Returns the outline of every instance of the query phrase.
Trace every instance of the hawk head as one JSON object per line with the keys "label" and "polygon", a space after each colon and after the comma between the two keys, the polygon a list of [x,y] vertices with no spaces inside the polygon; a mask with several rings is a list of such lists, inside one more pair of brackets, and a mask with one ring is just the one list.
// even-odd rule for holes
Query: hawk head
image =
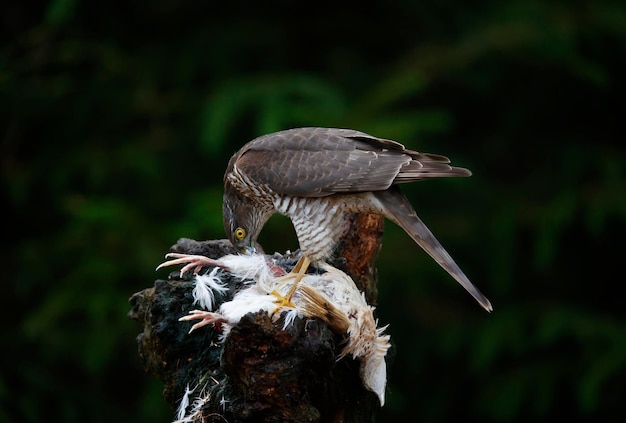
{"label": "hawk head", "polygon": [[254,253],[257,251],[256,242],[262,228],[274,211],[261,207],[249,198],[240,194],[226,183],[223,199],[223,221],[226,234],[233,246],[239,251],[246,254]]}

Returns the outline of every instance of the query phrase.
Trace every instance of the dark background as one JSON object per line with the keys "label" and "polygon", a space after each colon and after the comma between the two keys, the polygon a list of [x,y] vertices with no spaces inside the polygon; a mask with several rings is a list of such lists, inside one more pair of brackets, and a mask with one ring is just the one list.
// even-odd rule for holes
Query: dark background
{"label": "dark background", "polygon": [[[626,420],[626,318],[623,268],[626,207],[626,167],[625,140],[626,8],[622,1],[424,1],[371,4],[272,2],[149,1],[107,2],[56,0],[49,2],[13,2],[2,6],[0,38],[0,128],[3,214],[3,291],[0,297],[3,358],[0,362],[0,421],[168,422],[174,416],[161,399],[161,383],[142,371],[134,340],[141,327],[127,318],[129,296],[167,273],[153,270],[177,238],[221,239],[221,180],[229,156],[248,140],[265,133],[297,126],[348,127],[405,143],[410,148],[442,154],[475,173],[468,179],[430,181],[405,187],[417,211],[477,286],[493,301],[495,311],[488,315],[399,229],[388,222],[379,261],[379,318],[393,338],[387,403],[379,413],[378,421],[622,421]],[[259,240],[269,252],[298,248],[288,220],[271,219]]]}

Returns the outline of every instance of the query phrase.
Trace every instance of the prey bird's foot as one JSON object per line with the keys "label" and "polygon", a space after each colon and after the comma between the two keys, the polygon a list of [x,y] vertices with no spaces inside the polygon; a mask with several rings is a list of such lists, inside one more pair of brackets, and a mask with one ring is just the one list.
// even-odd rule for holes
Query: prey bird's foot
{"label": "prey bird's foot", "polygon": [[221,314],[200,310],[191,310],[189,314],[178,319],[180,321],[185,321],[200,320],[200,322],[194,324],[190,329],[188,333],[190,333],[199,328],[207,325],[212,324],[219,330],[221,326],[221,324],[226,322],[226,319]]}
{"label": "prey bird's foot", "polygon": [[173,258],[162,263],[155,269],[158,270],[164,267],[180,264],[186,264],[180,271],[180,278],[186,272],[193,269],[193,273],[196,274],[204,267],[210,266],[223,268],[227,270],[225,266],[218,260],[215,260],[205,256],[200,255],[196,255],[176,253],[169,253],[165,255],[165,259]]}

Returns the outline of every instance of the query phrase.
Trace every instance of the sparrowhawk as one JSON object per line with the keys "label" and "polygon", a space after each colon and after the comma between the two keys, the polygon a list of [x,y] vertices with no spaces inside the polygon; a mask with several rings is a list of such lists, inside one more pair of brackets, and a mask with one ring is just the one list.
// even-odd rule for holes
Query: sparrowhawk
{"label": "sparrowhawk", "polygon": [[371,213],[384,216],[400,226],[442,267],[456,280],[488,311],[493,310],[490,302],[471,282],[417,215],[407,198],[400,192],[399,184],[425,179],[441,177],[470,176],[470,170],[450,166],[448,157],[409,150],[397,142],[379,138],[355,130],[327,128],[297,128],[261,136],[248,143],[231,157],[224,177],[223,217],[226,234],[235,247],[244,252],[252,252],[259,233],[270,216],[277,212],[290,217],[296,232],[302,256],[294,271],[299,274],[287,298],[291,295],[310,262],[323,262],[331,256],[334,247],[346,228],[344,217],[350,213]]}

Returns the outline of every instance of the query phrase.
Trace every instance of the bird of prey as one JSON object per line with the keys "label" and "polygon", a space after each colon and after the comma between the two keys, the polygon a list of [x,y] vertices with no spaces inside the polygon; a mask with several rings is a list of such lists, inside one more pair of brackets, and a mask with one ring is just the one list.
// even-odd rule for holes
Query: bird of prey
{"label": "bird of prey", "polygon": [[408,200],[401,192],[398,185],[419,180],[443,177],[470,176],[470,170],[450,166],[449,158],[436,154],[422,153],[407,149],[401,143],[376,137],[354,130],[330,128],[296,128],[261,136],[244,145],[230,160],[224,178],[223,215],[225,231],[233,245],[243,252],[254,252],[256,240],[269,217],[277,212],[290,218],[296,232],[302,256],[293,271],[295,280],[289,293],[282,299],[287,305],[310,262],[324,262],[332,255],[334,247],[345,231],[345,215],[352,213],[371,213],[381,215],[396,223],[488,311],[493,310],[490,302],[470,281],[418,216]]}

